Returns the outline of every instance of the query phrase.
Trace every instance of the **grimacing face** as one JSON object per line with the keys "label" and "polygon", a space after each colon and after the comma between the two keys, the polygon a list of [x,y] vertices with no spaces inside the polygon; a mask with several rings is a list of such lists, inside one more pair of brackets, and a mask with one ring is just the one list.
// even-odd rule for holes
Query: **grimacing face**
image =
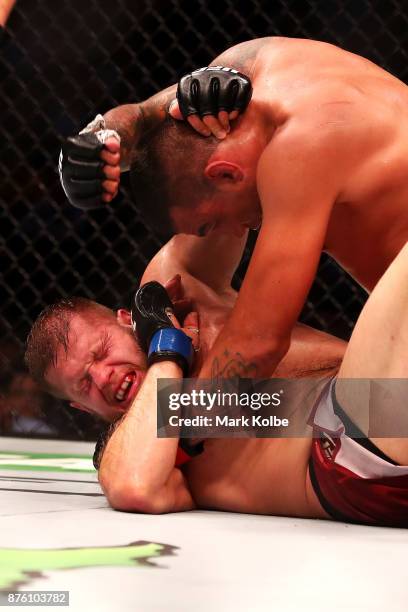
{"label": "grimacing face", "polygon": [[105,420],[112,422],[128,410],[140,387],[144,378],[147,366],[146,357],[135,340],[130,325],[130,316],[127,311],[119,310],[117,316],[91,312],[73,315],[70,323],[69,342],[67,354],[61,346],[58,352],[56,366],[49,367],[45,376],[48,383],[69,399],[71,406],[98,415]]}

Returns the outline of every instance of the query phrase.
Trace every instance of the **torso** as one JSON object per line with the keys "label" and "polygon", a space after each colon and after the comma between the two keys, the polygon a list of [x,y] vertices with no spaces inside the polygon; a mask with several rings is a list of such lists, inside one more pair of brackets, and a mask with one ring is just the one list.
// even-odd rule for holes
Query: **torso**
{"label": "torso", "polygon": [[[329,130],[343,160],[341,167],[332,168],[342,176],[338,197],[333,204],[324,248],[367,289],[371,289],[408,239],[408,220],[405,209],[408,198],[408,89],[404,84],[369,61],[327,44],[319,42],[277,38],[252,41],[226,51],[216,62],[234,67],[250,75],[254,86],[254,102],[260,106],[269,107],[274,118],[281,117],[284,125],[296,124],[312,135],[319,129]],[[184,469],[195,501],[199,507],[244,512],[327,518],[312,489],[308,469],[311,445],[311,438],[286,439],[213,439],[205,441],[205,452],[191,461]],[[344,343],[304,327],[297,327],[293,333],[291,348],[274,375],[286,377],[334,376],[345,349]],[[207,318],[209,345],[211,345],[231,305],[213,303],[212,317]]]}
{"label": "torso", "polygon": [[[198,507],[241,512],[294,516],[329,518],[320,505],[311,485],[308,469],[311,446],[311,437],[298,438],[269,439],[207,439],[204,444],[204,452],[190,461],[183,469],[195,502]],[[329,377],[334,376],[339,369],[347,344],[341,340],[298,323],[293,331],[290,349],[273,374],[277,378],[316,378],[316,394]],[[203,358],[224,324],[235,300],[234,292],[226,299],[213,294],[212,298],[207,290],[200,296],[199,284],[195,281],[194,293],[197,299],[202,339],[202,354]],[[304,403],[305,408],[311,408],[310,401]]]}
{"label": "torso", "polygon": [[329,253],[368,290],[372,288],[408,239],[408,217],[405,213],[408,201],[408,89],[406,85],[368,60],[325,43],[295,39],[271,38],[252,41],[231,49],[221,56],[223,61],[251,74],[254,90],[253,100],[259,105],[269,106],[273,118],[281,117],[285,128],[297,125],[311,137],[319,130],[328,130],[342,160],[332,171],[339,174],[339,195],[333,206],[324,249]]}
{"label": "torso", "polygon": [[184,470],[195,502],[199,507],[229,511],[305,517],[328,517],[320,505],[312,489],[308,472],[311,442],[311,438],[273,439],[235,439],[226,438],[206,440],[203,454],[191,460]]}
{"label": "torso", "polygon": [[[291,515],[310,517],[328,517],[320,505],[311,486],[308,470],[311,440],[307,437],[286,439],[213,439],[205,441],[203,453],[193,459],[183,468],[196,504],[200,507],[243,512]],[[335,375],[339,368],[347,346],[344,341],[299,323],[293,330],[290,349],[273,374],[279,378],[316,378],[318,386],[321,380]],[[201,347],[192,377],[200,370],[200,362],[206,355],[225,323],[235,303],[237,294],[229,287],[221,294],[209,288],[206,284],[187,274],[181,274],[186,295],[193,298],[199,314]],[[153,279],[164,282],[181,270],[172,263],[174,259],[174,246],[183,237],[175,237],[150,264],[142,282]],[[305,406],[310,406],[310,400]]]}

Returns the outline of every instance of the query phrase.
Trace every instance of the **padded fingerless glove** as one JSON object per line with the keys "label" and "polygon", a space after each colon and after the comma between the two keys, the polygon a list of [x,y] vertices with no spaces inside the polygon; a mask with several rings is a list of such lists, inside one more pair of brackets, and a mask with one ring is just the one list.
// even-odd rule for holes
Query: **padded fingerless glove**
{"label": "padded fingerless glove", "polygon": [[148,365],[159,362],[169,360],[176,363],[181,367],[183,374],[187,376],[193,360],[194,353],[191,340],[182,330],[175,328],[169,317],[173,312],[172,303],[164,287],[156,281],[152,281],[140,287],[136,293],[132,302],[131,308],[132,328],[143,350],[148,356]]}
{"label": "padded fingerless glove", "polygon": [[208,115],[216,115],[222,110],[229,112],[236,110],[243,111],[248,105],[252,95],[252,85],[250,79],[245,75],[231,68],[216,66],[208,66],[187,74],[180,79],[177,90],[177,97],[181,113],[185,119],[192,114],[197,114],[201,117]]}

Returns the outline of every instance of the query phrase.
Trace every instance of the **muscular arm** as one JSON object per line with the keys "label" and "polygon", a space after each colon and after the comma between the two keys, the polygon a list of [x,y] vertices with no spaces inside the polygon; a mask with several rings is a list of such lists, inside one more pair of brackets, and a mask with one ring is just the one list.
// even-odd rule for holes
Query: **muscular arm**
{"label": "muscular arm", "polygon": [[176,84],[156,94],[145,101],[140,103],[123,105],[110,110],[104,116],[106,123],[106,128],[116,130],[119,134],[121,138],[121,171],[127,171],[132,163],[132,153],[143,134],[144,134],[165,119],[170,102],[175,98],[176,92]]}
{"label": "muscular arm", "polygon": [[291,333],[305,300],[314,277],[325,238],[328,221],[332,206],[338,194],[339,168],[334,145],[331,139],[324,136],[317,136],[310,142],[310,135],[289,132],[277,136],[266,149],[259,163],[258,172],[258,188],[263,210],[263,222],[257,244],[235,306],[223,330],[217,339],[200,373],[202,378],[221,377],[231,362],[237,363],[245,375],[255,377],[270,376],[289,348]]}
{"label": "muscular arm", "polygon": [[[148,265],[140,283],[156,280],[163,284],[176,274],[181,274],[183,281],[194,278],[209,289],[221,295],[231,291],[231,283],[232,277],[240,261],[246,241],[247,235],[240,238],[229,236],[215,231],[202,238],[191,235],[179,234],[175,236],[159,251]],[[200,298],[193,295],[191,297]]]}
{"label": "muscular arm", "polygon": [[178,442],[178,438],[157,438],[157,378],[182,378],[182,373],[178,366],[171,362],[163,362],[150,367],[145,380],[131,407],[119,424],[110,438],[102,458],[99,473],[100,483],[111,505],[116,509],[136,512],[155,513],[175,512],[193,509],[195,506],[183,474],[180,469],[174,468]]}
{"label": "muscular arm", "polygon": [[[168,112],[170,104],[176,97],[177,85],[173,85],[140,103],[123,105],[108,111],[104,116],[106,123],[106,128],[116,130],[121,137],[121,171],[127,171],[132,163],[132,154],[141,136],[164,120]],[[227,65],[239,70],[251,77],[256,56],[259,50],[269,43],[272,38],[265,38],[246,42],[228,49],[212,61],[208,65]],[[215,117],[207,117],[205,125],[195,115],[188,119],[193,128],[204,136],[208,136],[212,132],[217,138],[222,127]],[[235,110],[230,118],[235,118],[238,114]]]}
{"label": "muscular arm", "polygon": [[[157,428],[156,411],[157,378],[181,378],[181,370],[172,362],[164,362],[150,367],[136,399],[128,412],[115,429],[104,448],[99,473],[100,482],[111,505],[117,509],[153,513],[172,512],[193,509],[194,504],[183,473],[174,466],[178,439],[156,439]],[[230,285],[231,278],[240,258],[245,239],[237,239],[225,249],[226,236],[214,234],[204,238],[182,235],[176,236],[160,250],[147,268],[142,281],[157,280],[164,283],[175,274],[181,274],[188,293],[197,300],[206,301],[207,291],[224,293]]]}

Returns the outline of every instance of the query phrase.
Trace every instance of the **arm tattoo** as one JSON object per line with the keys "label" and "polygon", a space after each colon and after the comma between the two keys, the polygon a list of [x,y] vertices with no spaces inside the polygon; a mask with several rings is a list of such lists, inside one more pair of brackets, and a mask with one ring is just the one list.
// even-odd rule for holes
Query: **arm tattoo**
{"label": "arm tattoo", "polygon": [[214,359],[211,368],[211,380],[215,382],[219,381],[220,379],[241,378],[256,378],[258,373],[258,368],[256,363],[245,360],[242,354],[238,352],[233,355],[226,349],[223,354],[221,359],[217,357]]}
{"label": "arm tattoo", "polygon": [[143,134],[145,134],[162,122],[167,116],[170,103],[176,98],[176,85],[174,85],[156,94],[139,105],[142,117],[143,129]]}
{"label": "arm tattoo", "polygon": [[[128,170],[136,158],[136,148],[139,141],[152,129],[166,119],[170,103],[176,96],[176,84],[151,97],[142,103],[122,105],[107,112],[104,116],[107,128],[116,130],[121,137],[121,167],[122,171]],[[212,61],[212,65],[225,65],[239,70],[251,77],[259,49],[271,42],[269,37],[240,44],[226,51]]]}
{"label": "arm tattoo", "polygon": [[175,98],[176,86],[172,86],[141,103],[137,104],[128,104],[117,107],[107,112],[104,116],[107,128],[116,130],[119,134],[121,138],[121,167],[122,171],[127,170],[135,160],[136,156],[136,148],[139,141],[143,137],[152,129],[161,123],[166,118],[169,105],[171,101]]}

